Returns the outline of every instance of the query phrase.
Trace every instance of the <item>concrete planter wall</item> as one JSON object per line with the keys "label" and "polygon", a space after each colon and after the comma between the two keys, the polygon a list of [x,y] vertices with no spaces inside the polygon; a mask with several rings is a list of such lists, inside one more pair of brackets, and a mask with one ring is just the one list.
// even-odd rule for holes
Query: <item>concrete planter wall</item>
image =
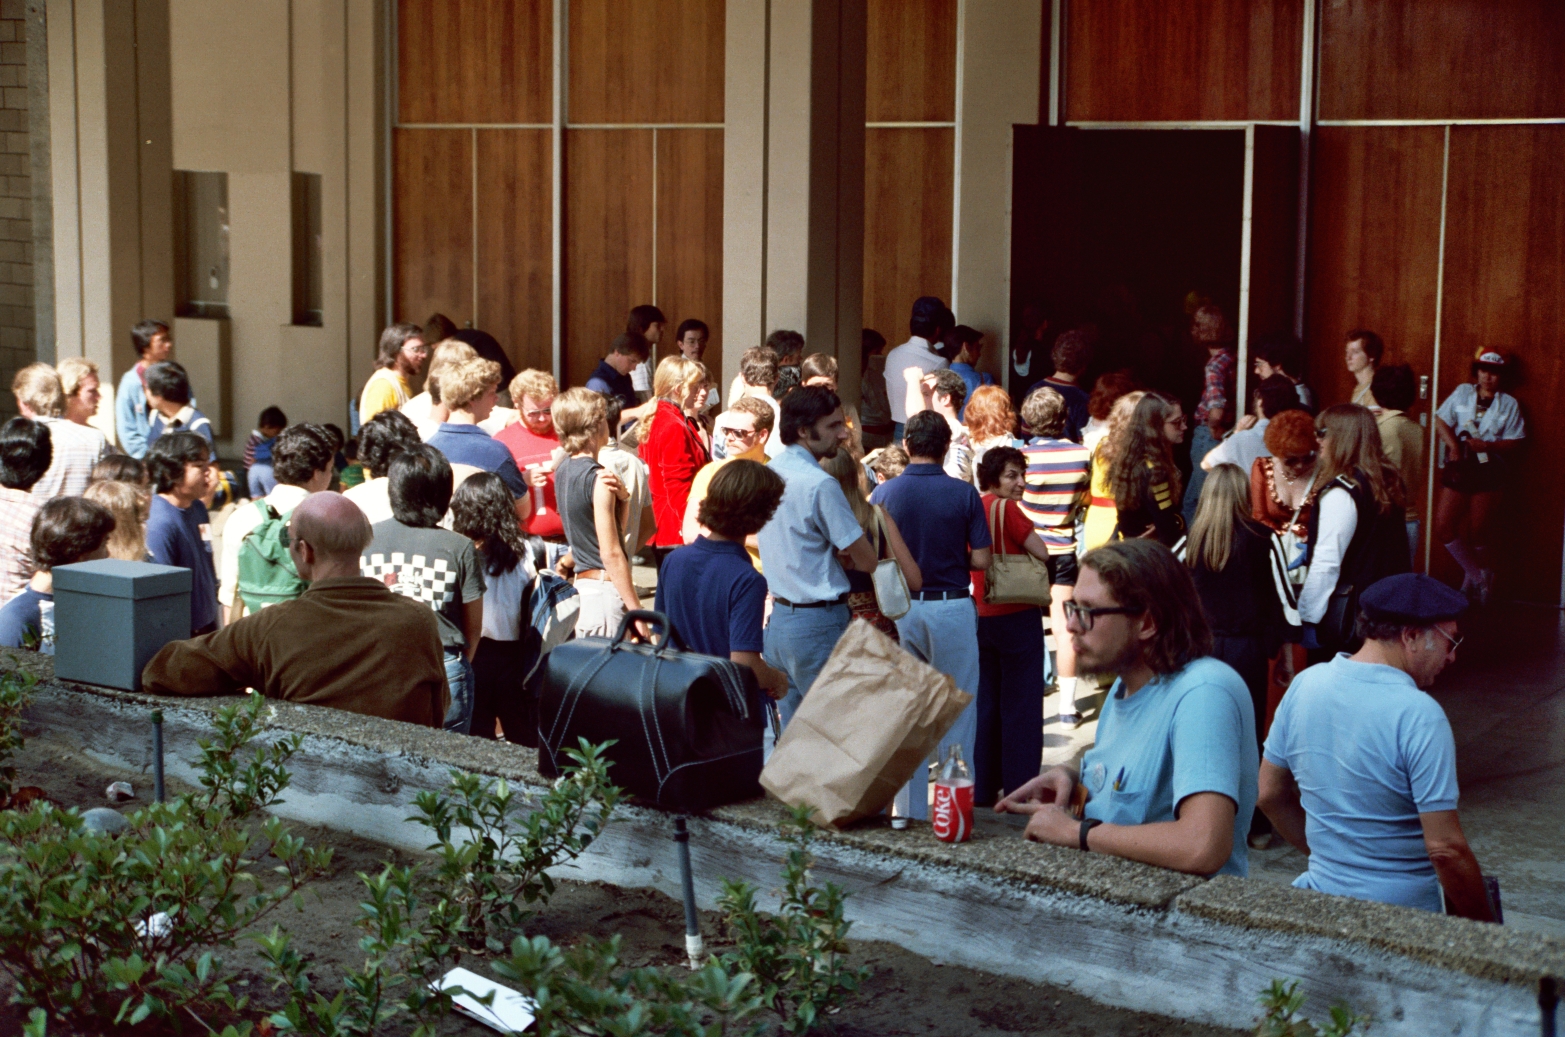
{"label": "concrete planter wall", "polygon": [[[1340,1000],[1374,1016],[1377,1035],[1538,1035],[1537,985],[1543,976],[1565,976],[1565,943],[1540,935],[1229,877],[1205,880],[1112,858],[1025,843],[1014,829],[984,826],[972,842],[951,846],[935,841],[926,829],[870,828],[821,838],[817,874],[848,888],[855,937],[890,941],[932,959],[1069,987],[1104,1003],[1238,1028],[1254,1025],[1256,994],[1274,978],[1301,978],[1316,1017]],[[277,703],[272,718],[277,733],[302,733],[305,747],[293,760],[293,784],[275,813],[417,852],[427,844],[427,831],[405,822],[417,792],[444,788],[451,768],[501,776],[526,789],[544,789],[531,750],[326,709]],[[193,781],[196,739],[210,731],[209,716],[223,700],[171,700],[48,681],[39,686],[27,723],[114,765],[151,770],[150,705],[164,710],[168,774]],[[713,908],[723,876],[775,888],[783,848],[775,833],[783,810],[770,801],[754,801],[694,819],[690,823],[698,900]],[[564,876],[680,894],[669,814],[625,806],[600,839]],[[36,671],[49,665],[44,657],[16,655],[10,661]]]}

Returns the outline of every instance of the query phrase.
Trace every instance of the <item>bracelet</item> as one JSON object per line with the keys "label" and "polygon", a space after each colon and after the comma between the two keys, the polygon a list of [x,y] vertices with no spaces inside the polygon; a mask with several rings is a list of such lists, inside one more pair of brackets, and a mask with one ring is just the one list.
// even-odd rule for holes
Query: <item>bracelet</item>
{"label": "bracelet", "polygon": [[1079,841],[1079,847],[1082,852],[1090,852],[1088,845],[1088,832],[1103,822],[1095,819],[1083,819],[1080,824]]}

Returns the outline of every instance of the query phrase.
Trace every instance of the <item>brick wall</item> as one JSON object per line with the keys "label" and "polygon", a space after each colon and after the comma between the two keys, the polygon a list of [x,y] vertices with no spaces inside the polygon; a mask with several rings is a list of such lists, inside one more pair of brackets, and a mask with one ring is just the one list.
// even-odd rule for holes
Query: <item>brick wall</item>
{"label": "brick wall", "polygon": [[30,171],[30,146],[24,0],[0,0],[0,142],[0,272],[0,416],[14,416],[15,406],[9,387],[15,371],[36,359],[34,329],[32,207]]}

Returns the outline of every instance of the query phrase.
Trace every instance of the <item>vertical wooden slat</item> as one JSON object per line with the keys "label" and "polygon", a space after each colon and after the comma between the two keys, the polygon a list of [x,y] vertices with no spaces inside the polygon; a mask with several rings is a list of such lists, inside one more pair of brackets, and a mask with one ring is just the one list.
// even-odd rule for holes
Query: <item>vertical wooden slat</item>
{"label": "vertical wooden slat", "polygon": [[1498,3],[1467,0],[1362,0],[1350,3],[1325,3],[1322,8],[1320,119],[1444,119],[1565,117],[1565,9],[1558,0],[1507,0]]}
{"label": "vertical wooden slat", "polygon": [[[1565,313],[1565,202],[1559,187],[1565,180],[1565,126],[1452,127],[1447,217],[1440,391],[1442,398],[1462,382],[1471,380],[1470,360],[1480,347],[1497,349],[1516,359],[1515,373],[1506,388],[1520,400],[1527,423],[1528,446],[1507,460],[1516,474],[1505,504],[1496,509],[1491,539],[1500,554],[1501,595],[1556,605],[1560,604],[1562,535],[1565,531],[1565,445]],[[1445,552],[1437,546],[1434,555],[1446,565]]]}
{"label": "vertical wooden slat", "polygon": [[551,281],[551,153],[550,130],[477,130],[478,207],[477,286],[482,327],[497,338],[519,370],[530,367],[550,370],[552,361]]}
{"label": "vertical wooden slat", "polygon": [[393,271],[393,308],[396,319],[422,322],[436,311],[444,313],[459,325],[473,317],[473,228],[472,135],[468,130],[400,129],[393,131],[393,232],[395,245]]}
{"label": "vertical wooden slat", "polygon": [[566,232],[565,279],[566,339],[564,375],[567,384],[582,384],[623,326],[632,306],[652,301],[652,188],[653,132],[649,130],[571,130],[566,133]]}
{"label": "vertical wooden slat", "polygon": [[866,118],[867,122],[905,121],[951,121],[955,120],[956,0],[869,0],[867,9],[866,72]]}
{"label": "vertical wooden slat", "polygon": [[954,130],[948,129],[867,129],[866,142],[864,278],[864,325],[882,333],[892,345],[906,340],[911,303],[922,294],[950,300]]}
{"label": "vertical wooden slat", "polygon": [[727,386],[721,367],[722,299],[723,134],[721,130],[659,130],[657,136],[657,303],[670,321],[661,355],[673,355],[673,335],[682,319],[695,318],[708,323],[711,335],[704,360],[714,385]]}
{"label": "vertical wooden slat", "polygon": [[575,123],[719,123],[723,121],[725,25],[726,0],[572,0],[570,7],[569,76],[570,122]]}
{"label": "vertical wooden slat", "polygon": [[425,123],[547,123],[552,99],[550,44],[552,32],[552,0],[398,0],[397,19],[399,121]]}
{"label": "vertical wooden slat", "polygon": [[1066,117],[1071,121],[1292,120],[1298,119],[1303,0],[1159,0],[1094,0],[1069,4],[1066,32]]}

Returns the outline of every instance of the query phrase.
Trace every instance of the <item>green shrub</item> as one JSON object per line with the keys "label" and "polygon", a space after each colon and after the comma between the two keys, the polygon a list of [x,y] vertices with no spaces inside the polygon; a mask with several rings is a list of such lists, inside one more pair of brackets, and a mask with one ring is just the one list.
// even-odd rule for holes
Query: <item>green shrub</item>
{"label": "green shrub", "polygon": [[[310,850],[275,817],[253,825],[252,813],[273,803],[290,778],[284,765],[299,745],[297,737],[258,751],[244,767],[235,759],[259,728],[265,701],[257,695],[248,704],[225,707],[215,719],[216,738],[202,743],[202,791],[136,811],[123,833],[109,836],[86,829],[80,814],[40,802],[26,813],[0,812],[0,964],[16,979],[18,1000],[76,1025],[92,1027],[157,1018],[177,1020],[206,1008],[234,1011],[244,1007],[227,989],[230,976],[213,950],[232,945],[239,935],[286,900],[329,864],[330,851]],[[250,868],[268,853],[277,860],[271,886]]]}
{"label": "green shrub", "polygon": [[779,915],[772,916],[756,908],[757,888],[748,883],[724,881],[719,903],[737,946],[724,960],[730,972],[754,975],[764,1002],[782,1017],[786,1031],[797,1034],[808,1032],[825,1012],[842,1002],[867,976],[869,971],[846,966],[848,922],[843,918],[844,891],[830,882],[823,888],[810,885],[811,843],[816,833],[807,807],[799,807],[784,825],[782,834],[789,847],[783,869],[784,886]]}
{"label": "green shrub", "polygon": [[1334,1006],[1330,1011],[1331,1022],[1323,1026],[1318,1026],[1300,1015],[1306,996],[1298,990],[1299,982],[1286,983],[1275,979],[1258,1000],[1266,1012],[1256,1032],[1258,1037],[1350,1037],[1368,1032],[1371,1021],[1369,1017],[1356,1015],[1345,1005]]}
{"label": "green shrub", "polygon": [[508,784],[452,769],[449,796],[425,791],[416,797],[417,814],[408,819],[430,829],[438,840],[428,847],[440,858],[434,881],[463,913],[465,938],[472,949],[499,952],[532,914],[531,906],[551,897],[556,886],[546,870],[576,859],[599,834],[621,798],[621,791],[607,780],[610,762],[602,755],[612,742],[595,747],[583,739],[578,750],[567,750],[573,762],[531,812],[519,817],[516,808],[522,805]]}
{"label": "green shrub", "polygon": [[14,790],[13,785],[17,770],[11,760],[25,743],[20,733],[22,711],[30,700],[36,677],[17,671],[0,672],[0,808],[9,803]]}

